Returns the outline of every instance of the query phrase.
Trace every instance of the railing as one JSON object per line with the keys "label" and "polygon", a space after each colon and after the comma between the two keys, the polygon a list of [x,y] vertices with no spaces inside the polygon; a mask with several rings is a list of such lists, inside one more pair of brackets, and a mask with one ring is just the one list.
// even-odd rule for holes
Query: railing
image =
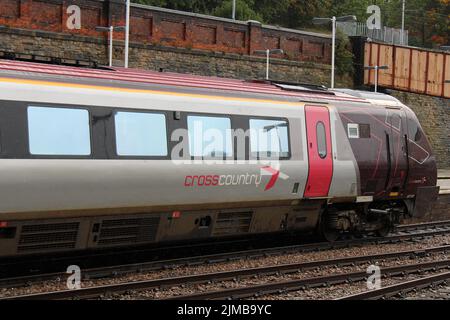
{"label": "railing", "polygon": [[400,29],[385,27],[381,29],[369,29],[365,23],[357,22],[337,22],[337,28],[344,32],[347,36],[365,36],[371,38],[372,40],[385,42],[386,43],[398,45],[408,45],[409,41],[409,37],[408,30],[403,30],[403,40],[402,37],[402,30]]}

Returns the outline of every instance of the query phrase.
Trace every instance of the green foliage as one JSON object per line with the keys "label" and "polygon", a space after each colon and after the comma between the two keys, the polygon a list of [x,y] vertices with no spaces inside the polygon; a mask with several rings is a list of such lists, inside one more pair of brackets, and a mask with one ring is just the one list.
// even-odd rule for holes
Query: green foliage
{"label": "green foliage", "polygon": [[132,2],[143,4],[163,7],[171,9],[179,10],[198,13],[211,14],[215,8],[216,8],[224,1],[218,0],[132,0]]}
{"label": "green foliage", "polygon": [[[254,4],[254,0],[236,0],[236,19],[245,21],[248,20],[255,20],[260,22],[264,22],[262,15],[258,14],[253,10]],[[232,0],[227,0],[222,2],[220,6],[213,10],[213,15],[222,17],[231,18],[232,14]]]}
{"label": "green foliage", "polygon": [[[450,30],[449,22],[450,14],[450,0],[406,0],[405,28],[409,30],[410,40],[410,45],[428,47],[439,47],[437,46],[448,44],[450,40],[449,32]],[[401,28],[401,4],[402,0],[392,0],[383,6],[382,11],[385,17],[385,24],[394,27]]]}
{"label": "green foliage", "polygon": [[285,25],[294,28],[298,28],[312,26],[312,19],[315,17],[327,17],[331,15],[329,10],[330,4],[330,0],[291,0],[289,5],[288,10],[282,17],[282,21],[279,22]]}
{"label": "green foliage", "polygon": [[140,4],[156,6],[161,7],[166,7],[168,1],[166,0],[133,0],[132,2]]}
{"label": "green foliage", "polygon": [[283,24],[284,26],[283,20],[285,13],[289,11],[289,7],[292,0],[276,0],[276,6],[273,0],[255,0],[254,3],[254,9],[257,13],[261,15],[264,22],[275,24]]}
{"label": "green foliage", "polygon": [[370,16],[367,13],[367,7],[373,4],[376,4],[376,1],[370,0],[333,0],[330,10],[330,15],[339,16],[351,15],[355,15],[358,19],[358,21],[364,21]]}
{"label": "green foliage", "polygon": [[353,60],[353,55],[351,49],[351,44],[348,37],[342,32],[338,30],[336,36],[336,73],[340,75],[348,74],[353,75],[354,71]]}

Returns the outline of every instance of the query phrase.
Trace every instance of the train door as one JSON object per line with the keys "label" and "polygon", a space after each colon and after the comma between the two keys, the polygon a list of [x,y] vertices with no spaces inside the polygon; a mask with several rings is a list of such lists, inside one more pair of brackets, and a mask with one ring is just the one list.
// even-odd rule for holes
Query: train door
{"label": "train door", "polygon": [[406,132],[407,132],[406,121],[406,115],[404,111],[400,109],[387,109],[386,118],[386,122],[389,128],[386,133],[388,172],[388,177],[386,183],[386,191],[394,193],[403,193],[408,173],[408,150]]}
{"label": "train door", "polygon": [[330,123],[330,117],[328,108],[323,106],[305,106],[305,113],[308,149],[309,169],[307,183],[305,188],[304,197],[308,198],[315,197],[327,197],[332,179],[333,171],[332,145]]}

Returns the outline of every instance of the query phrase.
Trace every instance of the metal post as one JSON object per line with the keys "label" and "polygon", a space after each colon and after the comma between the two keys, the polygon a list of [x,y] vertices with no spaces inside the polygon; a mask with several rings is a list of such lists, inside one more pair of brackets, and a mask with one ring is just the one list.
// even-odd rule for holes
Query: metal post
{"label": "metal post", "polygon": [[379,65],[375,66],[375,83],[374,92],[377,92],[378,82],[378,72],[379,66],[377,66]]}
{"label": "metal post", "polygon": [[336,18],[334,15],[332,18],[332,61],[331,80],[331,89],[334,89],[335,71],[335,50],[336,26]]}
{"label": "metal post", "polygon": [[126,13],[125,40],[125,56],[124,67],[127,68],[128,68],[129,50],[129,37],[130,11],[130,0],[126,0]]}
{"label": "metal post", "polygon": [[270,57],[270,51],[268,48],[266,51],[266,80],[269,80],[269,73]]}
{"label": "metal post", "polygon": [[233,0],[232,3],[232,19],[235,20],[236,18],[236,0]]}
{"label": "metal post", "polygon": [[111,26],[109,28],[109,67],[112,67],[113,55],[113,32],[114,28],[115,27]]}
{"label": "metal post", "polygon": [[401,38],[401,44],[404,45],[404,41],[405,19],[405,0],[403,0],[402,3],[402,21]]}

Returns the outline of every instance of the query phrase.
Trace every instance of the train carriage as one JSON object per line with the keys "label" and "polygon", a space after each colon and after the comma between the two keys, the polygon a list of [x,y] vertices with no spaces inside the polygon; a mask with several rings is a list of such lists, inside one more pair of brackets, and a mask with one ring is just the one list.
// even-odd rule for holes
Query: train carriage
{"label": "train carriage", "polygon": [[[84,68],[2,60],[0,69],[0,256],[74,250],[95,249],[131,245],[289,231],[319,231],[329,240],[335,240],[344,233],[376,232],[383,235],[403,217],[424,215],[438,192],[436,163],[427,139],[414,113],[407,107],[391,96],[351,90],[328,90],[322,87],[266,81],[246,81],[117,68]],[[211,145],[214,136],[220,143]]]}

